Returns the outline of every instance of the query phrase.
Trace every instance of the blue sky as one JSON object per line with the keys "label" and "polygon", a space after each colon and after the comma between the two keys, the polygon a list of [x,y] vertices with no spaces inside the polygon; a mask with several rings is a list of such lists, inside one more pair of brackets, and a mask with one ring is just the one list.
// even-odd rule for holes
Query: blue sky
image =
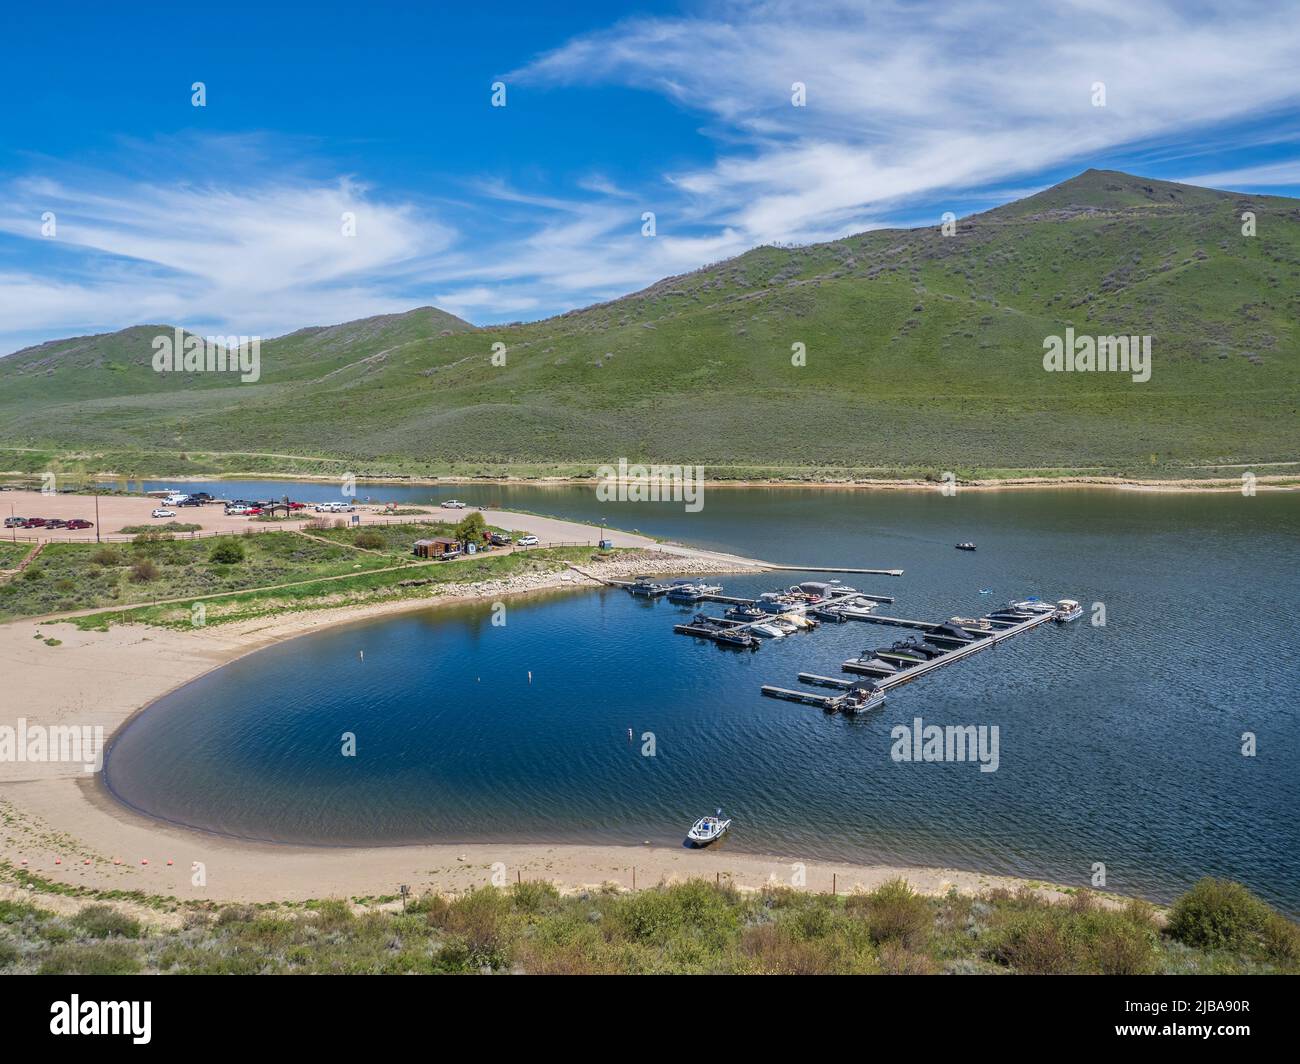
{"label": "blue sky", "polygon": [[[1031,15],[1019,0],[957,0],[946,4],[823,1],[607,5],[348,3],[45,4],[7,10],[0,115],[0,354],[43,340],[149,323],[180,324],[198,331],[274,336],[297,328],[435,304],[479,324],[541,317],[618,295],[763,243],[819,241],[882,225],[936,224],[944,211],[968,214],[1043,187],[1092,166],[1251,191],[1300,195],[1300,21],[1286,2],[1146,4],[1100,0],[1050,5]],[[506,107],[491,107],[492,82],[506,83]],[[193,82],[205,82],[207,106],[191,106]],[[656,213],[656,235],[642,236],[643,212]],[[806,85],[806,107],[792,106],[793,83]],[[356,216],[356,236],[342,235],[343,212]],[[54,214],[54,233],[42,235],[44,214]]]}

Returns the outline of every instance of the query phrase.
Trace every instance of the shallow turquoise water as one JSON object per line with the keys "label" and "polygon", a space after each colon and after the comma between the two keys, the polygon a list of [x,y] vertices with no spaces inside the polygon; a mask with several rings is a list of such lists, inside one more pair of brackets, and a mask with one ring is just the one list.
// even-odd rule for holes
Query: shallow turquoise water
{"label": "shallow turquoise water", "polygon": [[[208,830],[287,842],[333,844],[501,839],[678,843],[691,820],[721,804],[737,819],[728,847],[791,857],[945,864],[1086,883],[1094,862],[1106,863],[1109,888],[1168,899],[1204,873],[1234,876],[1291,912],[1300,912],[1300,731],[1293,609],[1299,598],[1300,499],[1288,496],[1161,496],[1114,492],[897,493],[770,489],[710,491],[701,514],[664,504],[598,505],[590,489],[479,485],[442,489],[358,488],[379,499],[449,497],[595,520],[787,563],[906,568],[904,578],[846,577],[865,590],[898,596],[885,612],[926,619],[973,613],[1026,593],[1105,603],[1107,625],[1046,626],[894,692],[881,712],[855,721],[760,697],[762,683],[795,686],[798,671],[837,675],[845,657],[898,638],[900,630],[853,622],[767,644],[757,653],[738,653],[671,634],[687,611],[614,592],[566,592],[509,606],[505,627],[492,626],[487,604],[351,625],[285,643],[230,665],[171,694],[136,719],[111,747],[106,776],[117,796],[145,812]],[[998,725],[1000,769],[982,774],[974,764],[900,764],[890,759],[890,727],[922,717],[926,723]],[[800,578],[795,573],[722,578],[729,592],[748,595]],[[231,487],[230,494],[284,494],[279,483]],[[334,497],[331,487],[293,485],[295,498]],[[1244,731],[1257,734],[1258,757],[1240,755]],[[357,735],[357,757],[340,756],[342,733]],[[640,735],[653,731],[658,755],[642,757]],[[952,550],[962,538],[980,543],[975,555]]]}

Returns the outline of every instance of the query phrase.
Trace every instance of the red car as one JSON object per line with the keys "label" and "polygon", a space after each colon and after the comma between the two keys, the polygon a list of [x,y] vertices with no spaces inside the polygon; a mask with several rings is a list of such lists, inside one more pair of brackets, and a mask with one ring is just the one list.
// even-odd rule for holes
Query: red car
{"label": "red car", "polygon": [[66,522],[66,527],[70,530],[76,530],[87,529],[93,527],[93,523],[87,520],[81,519],[73,519]]}
{"label": "red car", "polygon": [[46,523],[46,520],[41,518],[29,518],[24,521],[21,527],[26,528],[38,528],[45,527]]}

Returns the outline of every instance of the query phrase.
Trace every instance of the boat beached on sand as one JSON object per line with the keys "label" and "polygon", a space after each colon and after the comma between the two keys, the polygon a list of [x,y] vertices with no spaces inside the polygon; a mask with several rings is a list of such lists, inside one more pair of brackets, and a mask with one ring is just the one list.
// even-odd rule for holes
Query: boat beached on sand
{"label": "boat beached on sand", "polygon": [[723,836],[729,829],[732,822],[731,818],[723,819],[720,807],[713,816],[705,816],[696,821],[688,832],[687,839],[696,848],[707,846]]}

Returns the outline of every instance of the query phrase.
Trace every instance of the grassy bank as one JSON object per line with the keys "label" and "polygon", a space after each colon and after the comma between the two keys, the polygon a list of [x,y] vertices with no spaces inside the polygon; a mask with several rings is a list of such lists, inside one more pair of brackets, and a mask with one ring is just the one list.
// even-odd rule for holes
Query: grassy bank
{"label": "grassy bank", "polygon": [[[601,555],[586,547],[537,549],[513,554],[491,554],[443,563],[413,564],[394,571],[360,573],[345,579],[311,580],[290,586],[236,592],[204,601],[205,625],[247,620],[288,612],[366,605],[429,597],[447,585],[466,585],[560,572],[566,568],[565,562],[588,563],[598,558],[635,553],[623,550]],[[180,602],[70,618],[82,630],[103,630],[114,623],[142,623],[175,628],[188,628],[193,624],[190,602]],[[371,554],[371,563],[386,566],[393,564],[392,558]],[[352,556],[362,557],[360,552],[340,547]]]}
{"label": "grassy bank", "polygon": [[1027,889],[933,898],[917,895],[900,879],[863,895],[815,895],[777,887],[754,895],[700,881],[630,893],[612,890],[563,896],[550,883],[526,882],[505,891],[487,887],[452,899],[430,893],[403,910],[390,906],[361,911],[340,900],[294,906],[189,907],[180,929],[152,930],[110,904],[92,904],[61,917],[29,902],[0,902],[0,971],[55,974],[482,973],[615,974],[674,973],[766,974],[1259,974],[1300,972],[1300,929],[1234,883],[1206,879],[1177,901],[1165,922],[1151,905],[1137,900],[1115,909],[1084,890],[1055,905]]}
{"label": "grassy bank", "polygon": [[0,622],[21,617],[227,592],[282,583],[344,574],[391,565],[392,560],[288,532],[275,532],[196,539],[172,539],[166,533],[147,532],[127,544],[48,544],[36,561],[19,576],[0,585]]}

